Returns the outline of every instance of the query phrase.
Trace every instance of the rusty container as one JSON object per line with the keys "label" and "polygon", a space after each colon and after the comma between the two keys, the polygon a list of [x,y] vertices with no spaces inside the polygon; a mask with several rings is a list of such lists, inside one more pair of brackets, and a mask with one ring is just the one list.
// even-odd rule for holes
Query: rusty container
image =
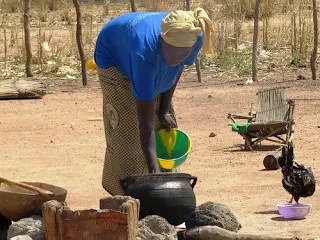
{"label": "rusty container", "polygon": [[266,156],[263,161],[264,167],[268,170],[276,170],[280,168],[279,163],[279,159],[281,156],[281,154],[277,153],[279,154],[271,154]]}

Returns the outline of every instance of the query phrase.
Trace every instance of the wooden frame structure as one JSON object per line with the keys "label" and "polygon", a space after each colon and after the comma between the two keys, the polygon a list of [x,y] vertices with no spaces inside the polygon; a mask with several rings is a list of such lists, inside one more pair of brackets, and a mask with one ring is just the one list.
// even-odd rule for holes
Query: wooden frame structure
{"label": "wooden frame structure", "polygon": [[[272,88],[268,89],[259,90],[258,94],[259,102],[257,111],[254,113],[251,105],[251,112],[247,115],[239,115],[231,113],[228,114],[228,118],[232,120],[232,129],[243,137],[245,142],[244,147],[245,150],[252,150],[257,145],[263,141],[268,141],[283,145],[288,145],[292,144],[293,136],[293,127],[294,123],[293,116],[295,104],[293,100],[286,100],[284,94],[284,88]],[[247,120],[247,123],[241,124],[236,121],[238,119],[243,119]]]}
{"label": "wooden frame structure", "polygon": [[138,235],[138,224],[140,205],[140,201],[127,196],[115,196],[107,198],[100,199],[100,210],[91,209],[77,210],[72,210],[64,203],[53,200],[47,202],[43,204],[42,211],[44,222],[46,237],[47,240],[106,240],[136,240]]}

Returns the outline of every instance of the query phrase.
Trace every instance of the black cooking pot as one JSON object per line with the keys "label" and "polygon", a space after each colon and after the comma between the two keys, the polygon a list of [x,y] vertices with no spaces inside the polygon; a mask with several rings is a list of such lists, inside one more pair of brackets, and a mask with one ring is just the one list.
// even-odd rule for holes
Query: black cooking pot
{"label": "black cooking pot", "polygon": [[145,174],[128,176],[120,182],[125,194],[132,197],[140,200],[140,211],[139,218],[141,219],[149,215],[157,215],[163,217],[171,224],[176,226],[184,222],[195,209],[196,205],[196,200],[193,188],[196,184],[197,178],[189,174],[181,173],[158,173],[154,174]]}

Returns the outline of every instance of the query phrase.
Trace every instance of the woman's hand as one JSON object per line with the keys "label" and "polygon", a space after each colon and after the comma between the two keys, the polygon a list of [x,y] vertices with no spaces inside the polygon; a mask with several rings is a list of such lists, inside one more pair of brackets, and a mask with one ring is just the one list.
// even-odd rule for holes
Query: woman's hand
{"label": "woman's hand", "polygon": [[167,113],[161,116],[159,116],[160,121],[163,128],[164,128],[168,131],[170,131],[172,127],[173,128],[177,128],[177,124],[175,120],[171,114]]}

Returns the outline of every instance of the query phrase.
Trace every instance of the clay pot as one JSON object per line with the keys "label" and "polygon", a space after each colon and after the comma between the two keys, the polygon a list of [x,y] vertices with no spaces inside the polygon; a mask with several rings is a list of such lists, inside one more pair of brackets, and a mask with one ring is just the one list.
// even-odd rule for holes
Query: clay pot
{"label": "clay pot", "polygon": [[178,225],[184,222],[195,209],[196,205],[196,198],[193,189],[197,181],[197,177],[191,176],[190,174],[180,173],[158,173],[156,174],[145,174],[128,176],[120,182],[125,194],[132,197],[140,200],[140,213],[139,218],[141,219],[148,215],[157,215],[163,217],[172,225]]}

